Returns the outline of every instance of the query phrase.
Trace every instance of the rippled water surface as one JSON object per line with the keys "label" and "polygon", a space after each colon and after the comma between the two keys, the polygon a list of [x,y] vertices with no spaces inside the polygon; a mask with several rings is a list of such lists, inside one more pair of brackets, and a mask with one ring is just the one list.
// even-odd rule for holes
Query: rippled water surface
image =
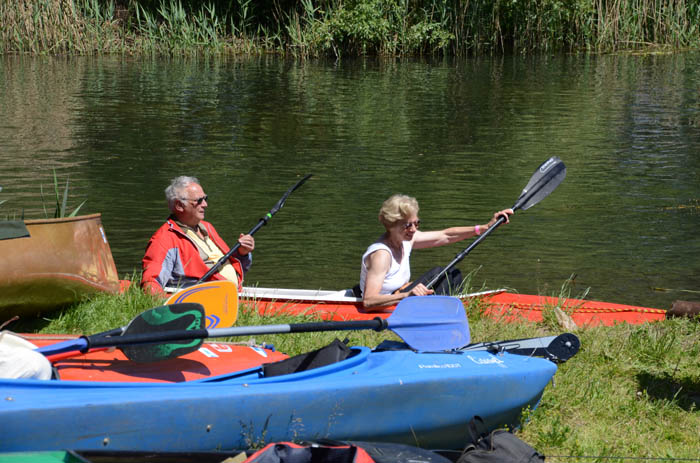
{"label": "rippled water surface", "polygon": [[[486,222],[494,210],[512,206],[538,164],[555,154],[567,164],[568,178],[547,198],[530,210],[517,212],[511,224],[494,232],[459,265],[464,273],[477,269],[474,286],[509,287],[524,293],[554,294],[570,275],[575,274],[574,296],[590,287],[588,298],[666,308],[676,299],[697,300],[700,282],[700,54],[675,55],[466,59],[461,61],[298,63],[269,57],[234,60],[133,60],[125,58],[49,58],[3,57],[0,63],[0,191],[0,217],[42,218],[44,203],[52,214],[53,168],[62,182],[70,178],[70,208],[87,199],[83,213],[101,212],[120,276],[137,271],[148,238],[168,215],[162,192],[172,177],[183,174],[199,176],[210,199],[207,217],[230,243],[253,226],[297,180],[309,172],[314,177],[290,196],[282,210],[256,234],[257,248],[247,284],[282,287],[340,289],[358,282],[360,254],[383,231],[376,218],[381,201],[397,191],[418,197],[424,229]],[[414,253],[413,275],[449,261],[469,243],[464,243]]]}

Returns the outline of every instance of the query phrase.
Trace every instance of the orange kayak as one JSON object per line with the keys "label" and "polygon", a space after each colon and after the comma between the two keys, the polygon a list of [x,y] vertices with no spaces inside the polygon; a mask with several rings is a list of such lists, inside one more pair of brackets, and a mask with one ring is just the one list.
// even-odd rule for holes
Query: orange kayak
{"label": "orange kayak", "polygon": [[486,305],[485,312],[488,316],[502,318],[508,321],[516,321],[525,320],[535,322],[542,321],[545,310],[550,310],[554,307],[558,307],[568,314],[578,326],[587,325],[593,326],[602,325],[610,326],[619,323],[638,324],[666,319],[666,310],[605,302],[566,298],[567,299],[543,296],[500,292],[483,298]]}
{"label": "orange kayak", "polygon": [[[537,322],[543,320],[543,312],[557,305],[570,315],[577,325],[612,325],[616,323],[638,324],[666,319],[666,310],[605,302],[574,299],[562,299],[551,297],[513,293],[500,290],[464,294],[459,297],[466,303],[475,298],[481,299],[485,305],[484,312],[487,316],[512,322],[523,321]],[[239,296],[240,302],[256,309],[261,315],[282,313],[315,315],[327,320],[365,320],[377,317],[386,318],[392,313],[395,306],[389,306],[371,311],[364,308],[361,299],[354,297],[348,290],[334,291],[244,287]]]}

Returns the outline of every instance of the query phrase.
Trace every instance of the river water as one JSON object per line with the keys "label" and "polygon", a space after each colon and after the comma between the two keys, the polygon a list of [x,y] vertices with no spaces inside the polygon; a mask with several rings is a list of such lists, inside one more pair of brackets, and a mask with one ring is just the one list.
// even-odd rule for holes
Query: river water
{"label": "river water", "polygon": [[[313,289],[341,289],[357,283],[361,253],[383,231],[376,216],[383,199],[398,191],[418,198],[423,230],[486,222],[495,210],[512,206],[537,166],[551,156],[559,156],[567,166],[567,179],[548,197],[490,235],[458,265],[464,273],[475,271],[473,287],[508,287],[523,293],[556,294],[566,279],[575,274],[573,297],[590,288],[588,298],[668,309],[674,299],[700,300],[700,284],[700,54],[509,57],[442,60],[300,62],[271,57],[212,59],[135,59],[127,57],[0,57],[0,187],[0,218],[38,218],[54,212],[53,168],[62,186],[69,179],[69,210],[86,200],[81,213],[101,212],[120,277],[138,271],[147,240],[168,215],[162,192],[174,175],[197,175],[210,198],[207,216],[229,243],[255,226],[283,193],[307,173],[314,176],[290,196],[282,210],[255,235],[257,247],[246,284]],[[411,259],[414,276],[436,265],[445,265],[470,243],[466,242],[415,252]]]}

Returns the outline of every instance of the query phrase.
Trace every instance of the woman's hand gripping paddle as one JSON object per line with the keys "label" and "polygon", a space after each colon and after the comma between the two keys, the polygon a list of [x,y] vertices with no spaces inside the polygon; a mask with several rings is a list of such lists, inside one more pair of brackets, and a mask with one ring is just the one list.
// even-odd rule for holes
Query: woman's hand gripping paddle
{"label": "woman's hand gripping paddle", "polygon": [[[426,296],[403,299],[388,318],[358,321],[321,322],[207,329],[197,327],[196,307],[202,305],[190,303],[159,307],[144,313],[130,323],[122,336],[91,336],[43,347],[38,350],[48,356],[71,350],[87,351],[92,348],[118,346],[129,359],[142,362],[164,360],[196,350],[205,338],[328,331],[371,330],[380,331],[390,329],[415,351],[440,351],[457,349],[469,344],[470,336],[468,323],[462,302],[458,298],[446,296]],[[170,319],[177,320],[179,327],[168,323]],[[172,316],[176,308],[178,317]]]}
{"label": "woman's hand gripping paddle", "polygon": [[[564,179],[566,175],[566,167],[559,157],[554,156],[543,162],[533,174],[530,180],[522,191],[512,208],[514,212],[520,209],[526,210],[535,205],[550,194]],[[458,263],[499,226],[506,220],[500,216],[496,223],[480,235],[471,245],[461,252],[445,267],[426,284],[426,288],[431,288],[453,267]],[[402,292],[409,292],[416,284],[422,280],[419,277],[413,284],[402,290]]]}

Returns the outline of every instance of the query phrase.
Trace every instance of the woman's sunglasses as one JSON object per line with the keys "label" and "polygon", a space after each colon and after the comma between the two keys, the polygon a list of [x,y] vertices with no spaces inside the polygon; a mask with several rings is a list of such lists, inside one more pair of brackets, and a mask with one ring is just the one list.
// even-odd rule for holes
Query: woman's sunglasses
{"label": "woman's sunglasses", "polygon": [[417,229],[420,227],[421,221],[419,220],[417,220],[413,222],[407,222],[403,223],[403,226],[405,230],[407,230],[411,228],[411,226],[415,226],[416,230]]}

